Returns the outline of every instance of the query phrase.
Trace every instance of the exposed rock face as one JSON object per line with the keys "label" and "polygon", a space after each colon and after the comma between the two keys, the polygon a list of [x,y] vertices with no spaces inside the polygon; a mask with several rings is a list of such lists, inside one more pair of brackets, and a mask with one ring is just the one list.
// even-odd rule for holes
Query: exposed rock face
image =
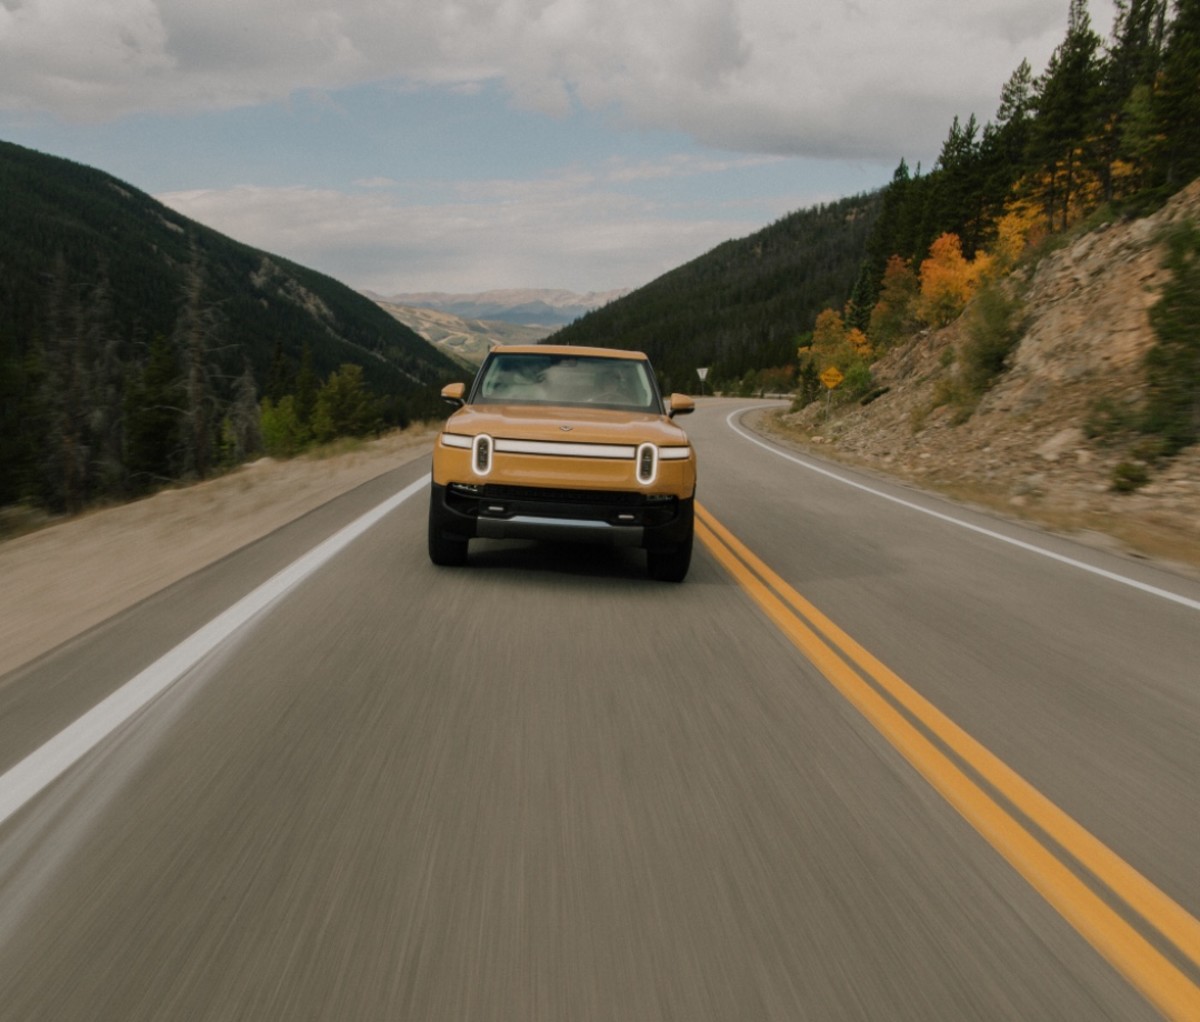
{"label": "exposed rock face", "polygon": [[1150,472],[1150,483],[1129,494],[1111,489],[1116,465],[1137,458],[1137,440],[1089,439],[1099,403],[1116,412],[1135,410],[1146,387],[1142,360],[1155,340],[1148,315],[1169,275],[1164,264],[1163,229],[1180,220],[1200,221],[1200,180],[1150,218],[1098,228],[1048,256],[1009,282],[1021,293],[1026,315],[1024,332],[1004,371],[965,422],[955,423],[955,407],[935,404],[936,389],[956,371],[954,355],[964,336],[963,320],[937,331],[926,331],[885,355],[872,368],[875,381],[889,390],[870,404],[836,409],[827,423],[823,403],[779,418],[775,428],[820,446],[821,452],[873,467],[1004,510],[1010,510],[1056,526],[1114,534],[1134,549],[1200,565],[1200,448],[1195,446]]}

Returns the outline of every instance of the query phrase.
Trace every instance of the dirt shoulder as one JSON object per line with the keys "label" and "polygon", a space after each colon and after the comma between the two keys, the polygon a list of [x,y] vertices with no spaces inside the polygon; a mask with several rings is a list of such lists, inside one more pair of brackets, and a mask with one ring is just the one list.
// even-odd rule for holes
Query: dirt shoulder
{"label": "dirt shoulder", "polygon": [[1030,524],[1096,548],[1155,563],[1168,570],[1190,578],[1200,578],[1200,448],[1191,449],[1175,461],[1154,484],[1135,494],[1115,494],[1108,482],[1112,460],[1074,458],[1062,466],[1053,444],[1020,446],[1021,436],[1004,437],[1009,448],[1002,458],[988,458],[983,452],[951,443],[939,450],[935,442],[906,446],[898,437],[905,429],[875,431],[861,423],[816,423],[813,416],[766,409],[746,423],[763,436],[800,453],[878,473],[1006,518]]}
{"label": "dirt shoulder", "polygon": [[141,600],[386,471],[428,455],[435,431],[416,428],[390,435],[347,452],[321,458],[305,457],[282,462],[265,459],[242,467],[228,475],[184,488],[167,490],[141,501],[86,514],[0,544],[0,675],[5,674]]}

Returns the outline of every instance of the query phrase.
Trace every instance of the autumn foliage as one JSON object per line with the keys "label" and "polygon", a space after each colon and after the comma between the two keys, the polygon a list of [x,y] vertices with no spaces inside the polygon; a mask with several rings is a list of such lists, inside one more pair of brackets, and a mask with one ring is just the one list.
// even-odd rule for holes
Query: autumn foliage
{"label": "autumn foliage", "polygon": [[884,350],[905,337],[919,325],[943,326],[955,319],[964,309],[989,274],[1010,268],[1024,250],[1030,235],[1036,228],[1039,219],[1022,205],[1007,213],[1000,222],[994,255],[980,249],[972,260],[965,258],[959,236],[945,232],[931,245],[928,257],[921,261],[918,273],[914,271],[910,262],[894,254],[888,261],[880,288],[880,297],[871,312],[867,336],[858,347],[860,354],[869,355],[872,349]]}
{"label": "autumn foliage", "polygon": [[867,334],[876,348],[882,350],[891,346],[908,335],[916,325],[916,303],[920,293],[920,283],[910,261],[893,254],[889,259],[884,272],[879,299],[871,313]]}
{"label": "autumn foliage", "polygon": [[1027,248],[1043,240],[1047,233],[1044,215],[1038,206],[1030,200],[1015,200],[1006,206],[1004,213],[996,223],[996,239],[992,248],[993,259],[997,270],[1003,272],[1014,267]]}
{"label": "autumn foliage", "polygon": [[857,362],[867,359],[872,353],[867,336],[859,329],[847,326],[841,314],[832,309],[826,309],[818,315],[812,338],[811,357],[821,370],[833,366],[845,373]]}
{"label": "autumn foliage", "polygon": [[829,368],[836,368],[843,374],[845,391],[852,394],[865,390],[870,384],[869,363],[874,353],[867,336],[862,330],[847,324],[842,314],[828,307],[819,314],[809,343],[798,350],[801,376],[813,377]]}
{"label": "autumn foliage", "polygon": [[962,312],[991,265],[991,256],[980,251],[972,261],[964,258],[961,241],[956,234],[947,233],[940,236],[931,246],[929,257],[922,261],[920,269],[920,296],[917,309],[919,318],[924,322],[936,327],[949,323]]}

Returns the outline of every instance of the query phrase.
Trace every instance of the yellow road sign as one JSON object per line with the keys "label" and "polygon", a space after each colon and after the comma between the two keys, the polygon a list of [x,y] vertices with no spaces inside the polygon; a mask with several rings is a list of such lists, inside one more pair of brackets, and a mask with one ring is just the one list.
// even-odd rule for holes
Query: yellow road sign
{"label": "yellow road sign", "polygon": [[822,371],[819,378],[826,388],[831,390],[837,387],[844,379],[844,375],[836,366],[831,366]]}

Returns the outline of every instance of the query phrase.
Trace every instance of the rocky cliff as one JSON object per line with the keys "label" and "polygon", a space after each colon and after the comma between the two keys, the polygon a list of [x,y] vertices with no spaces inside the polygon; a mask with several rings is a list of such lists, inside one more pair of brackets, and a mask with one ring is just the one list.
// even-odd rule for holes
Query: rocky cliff
{"label": "rocky cliff", "polygon": [[[874,382],[887,390],[867,405],[834,406],[828,417],[823,403],[777,416],[771,427],[778,435],[829,456],[887,472],[954,496],[1137,553],[1200,567],[1200,446],[1193,446],[1169,461],[1148,465],[1140,455],[1146,441],[1097,429],[1098,416],[1118,417],[1137,408],[1145,392],[1144,356],[1154,342],[1149,313],[1166,281],[1164,231],[1180,220],[1200,221],[1200,182],[1196,182],[1152,217],[1094,228],[1013,275],[1006,285],[1024,302],[1023,332],[1002,373],[965,421],[953,405],[939,402],[958,367],[965,319],[940,330],[926,330],[888,353],[872,367]],[[1130,492],[1114,490],[1114,474],[1122,464],[1144,470],[1149,482]]]}

